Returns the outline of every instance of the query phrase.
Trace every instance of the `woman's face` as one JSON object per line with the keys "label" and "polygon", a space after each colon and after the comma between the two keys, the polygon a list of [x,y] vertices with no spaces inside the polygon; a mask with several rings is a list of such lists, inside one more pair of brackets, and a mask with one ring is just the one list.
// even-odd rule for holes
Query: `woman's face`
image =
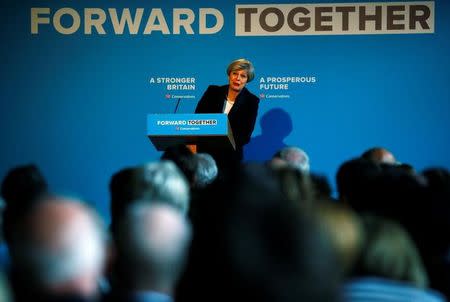
{"label": "woman's face", "polygon": [[233,70],[235,71],[231,71],[228,77],[229,77],[229,85],[230,89],[232,89],[238,92],[240,92],[245,86],[248,80],[248,75],[246,70]]}

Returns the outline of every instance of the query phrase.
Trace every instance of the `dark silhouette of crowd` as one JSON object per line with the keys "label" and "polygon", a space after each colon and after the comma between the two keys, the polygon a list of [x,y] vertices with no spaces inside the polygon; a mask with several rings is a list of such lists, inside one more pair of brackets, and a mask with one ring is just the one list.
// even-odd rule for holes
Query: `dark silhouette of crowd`
{"label": "dark silhouette of crowd", "polygon": [[430,168],[418,172],[411,164],[401,163],[387,148],[375,147],[362,152],[361,156],[344,160],[336,172],[337,193],[333,194],[329,180],[321,174],[314,172],[314,159],[297,146],[284,147],[264,162],[246,162],[219,170],[213,158],[207,153],[194,153],[187,147],[180,145],[167,148],[159,160],[123,168],[112,175],[109,182],[111,223],[107,226],[92,206],[80,197],[61,195],[53,191],[38,166],[31,164],[14,167],[4,176],[1,186],[0,301],[149,301],[241,301],[313,302],[450,301],[450,172],[444,168]]}

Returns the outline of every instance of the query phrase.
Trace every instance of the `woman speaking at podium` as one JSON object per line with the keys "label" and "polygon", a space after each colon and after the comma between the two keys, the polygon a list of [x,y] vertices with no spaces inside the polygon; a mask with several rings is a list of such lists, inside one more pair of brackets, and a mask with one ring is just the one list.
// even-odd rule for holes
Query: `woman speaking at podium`
{"label": "woman speaking at podium", "polygon": [[213,85],[209,86],[197,105],[194,113],[223,113],[227,114],[232,131],[236,146],[234,151],[232,147],[226,148],[218,148],[207,143],[197,145],[197,151],[211,154],[215,159],[220,170],[221,169],[230,168],[231,165],[237,164],[243,159],[243,146],[249,142],[255,125],[258,110],[259,98],[250,92],[245,86],[254,79],[254,68],[251,62],[245,59],[239,59],[230,63],[227,69],[228,81],[228,85],[220,86]]}

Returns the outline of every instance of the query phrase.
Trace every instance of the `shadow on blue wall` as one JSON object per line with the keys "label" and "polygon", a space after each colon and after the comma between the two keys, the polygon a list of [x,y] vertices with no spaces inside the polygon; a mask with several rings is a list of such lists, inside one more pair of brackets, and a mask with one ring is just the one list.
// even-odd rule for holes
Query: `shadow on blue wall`
{"label": "shadow on blue wall", "polygon": [[271,159],[275,152],[286,146],[284,139],[292,132],[292,120],[289,114],[284,110],[280,108],[274,108],[265,113],[260,119],[261,135],[255,137],[244,147],[244,158],[248,161],[265,161]]}

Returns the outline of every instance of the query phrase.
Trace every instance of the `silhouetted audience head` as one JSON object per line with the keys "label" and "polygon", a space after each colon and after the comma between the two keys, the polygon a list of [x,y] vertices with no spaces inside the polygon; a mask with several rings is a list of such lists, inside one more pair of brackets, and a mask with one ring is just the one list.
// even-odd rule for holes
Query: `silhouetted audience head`
{"label": "silhouetted audience head", "polygon": [[19,281],[19,289],[15,294],[20,297],[18,301],[27,301],[31,298],[39,301],[54,297],[76,296],[82,298],[91,298],[98,294],[98,281],[103,272],[105,256],[105,233],[99,217],[88,207],[79,200],[65,197],[49,196],[39,201],[30,211],[23,221],[22,225],[16,229],[17,235],[20,240],[15,241],[10,248],[13,268]]}
{"label": "silhouetted audience head", "polygon": [[424,205],[426,204],[426,186],[419,178],[396,165],[382,164],[382,171],[374,181],[374,190],[367,197],[366,201],[368,206],[367,211],[396,221],[402,224],[414,238],[416,232],[421,230],[421,219],[423,212]]}
{"label": "silhouetted audience head", "polygon": [[310,173],[310,178],[313,185],[314,191],[314,199],[319,200],[324,200],[333,199],[332,196],[332,191],[331,186],[326,176],[314,173]]}
{"label": "silhouetted audience head", "polygon": [[126,168],[113,175],[110,182],[112,230],[113,232],[116,224],[120,219],[127,207],[135,200],[159,201],[170,205],[176,208],[186,215],[188,211],[190,200],[190,189],[186,178],[172,161],[164,160],[162,161],[149,163],[141,166]]}
{"label": "silhouetted audience head", "polygon": [[376,163],[393,164],[397,164],[397,161],[392,153],[388,150],[384,148],[380,147],[374,147],[365,151],[361,156],[364,159],[372,161]]}
{"label": "silhouetted audience head", "polygon": [[309,174],[302,172],[298,169],[292,166],[289,165],[285,166],[270,166],[273,171],[273,176],[275,180],[277,180],[281,191],[286,199],[300,206],[304,211],[310,211],[313,205],[314,201],[314,193],[315,195],[314,187]]}
{"label": "silhouetted audience head", "polygon": [[381,168],[374,162],[361,158],[356,158],[343,162],[336,173],[336,182],[340,200],[348,203],[357,211],[365,210],[367,196],[371,194],[374,190],[374,180],[381,174]]}
{"label": "silhouetted audience head", "polygon": [[186,145],[182,144],[172,146],[168,147],[163,153],[160,160],[169,160],[174,162],[175,164],[185,176],[188,181],[190,186],[193,186],[195,183],[195,177],[197,169],[197,161],[194,154]]}
{"label": "silhouetted audience head", "polygon": [[419,288],[426,288],[428,284],[428,279],[427,274],[414,241],[410,237],[407,231],[399,224],[393,221],[379,216],[369,215],[363,215],[361,216],[365,231],[365,243],[363,251],[359,260],[355,268],[355,275],[362,276],[376,276],[392,280],[407,282],[412,285]]}
{"label": "silhouetted audience head", "polygon": [[116,237],[118,264],[122,282],[119,286],[124,287],[126,291],[154,291],[172,295],[176,284],[184,268],[191,236],[190,226],[185,216],[171,206],[159,203],[150,204],[146,202],[136,202],[128,208],[123,220],[120,224],[117,239]]}
{"label": "silhouetted audience head", "polygon": [[317,202],[316,210],[317,208],[318,221],[321,226],[329,236],[331,242],[336,251],[341,268],[344,276],[349,275],[363,250],[365,237],[365,230],[359,216],[348,207],[341,203],[326,201]]}
{"label": "silhouetted audience head", "polygon": [[1,194],[8,206],[21,206],[34,200],[46,193],[48,188],[46,180],[36,165],[32,164],[19,166],[10,170],[4,178],[1,187]]}
{"label": "silhouetted audience head", "polygon": [[43,175],[36,165],[32,164],[16,166],[6,174],[1,185],[1,194],[6,204],[6,206],[3,217],[3,234],[6,242],[11,244],[11,234],[16,225],[20,223],[21,218],[32,206],[36,200],[48,193],[48,185]]}
{"label": "silhouetted audience head", "polygon": [[217,178],[218,172],[218,168],[216,163],[214,159],[210,154],[206,153],[196,153],[194,156],[197,162],[195,176],[195,188],[203,188],[210,184]]}
{"label": "silhouetted audience head", "polygon": [[399,163],[398,165],[398,169],[399,168],[412,175],[417,175],[417,173],[415,169],[411,164],[403,163]]}
{"label": "silhouetted audience head", "polygon": [[181,213],[186,214],[189,208],[190,190],[189,186],[185,178],[178,168],[169,161],[160,161],[162,162],[157,162],[145,164],[141,169],[143,177],[143,189],[142,193],[139,197],[140,199],[149,200],[156,200],[170,205],[181,211]]}
{"label": "silhouetted audience head", "polygon": [[401,168],[397,165],[385,164],[377,164],[362,158],[358,158],[344,163],[339,169],[337,175],[337,185],[340,199],[350,205],[353,209],[359,213],[370,213],[392,219],[400,223],[414,236],[415,231],[420,228],[419,224],[421,213],[426,197],[426,188],[420,179]]}
{"label": "silhouetted audience head", "polygon": [[450,173],[447,169],[443,168],[428,168],[423,171],[422,174],[426,179],[427,185],[431,192],[435,192],[440,195],[443,199],[450,195]]}
{"label": "silhouetted audience head", "polygon": [[310,168],[309,158],[305,151],[297,147],[293,146],[289,146],[283,148],[276,153],[274,155],[272,160],[276,162],[280,160],[286,163],[291,166],[296,168],[303,172],[309,172]]}

